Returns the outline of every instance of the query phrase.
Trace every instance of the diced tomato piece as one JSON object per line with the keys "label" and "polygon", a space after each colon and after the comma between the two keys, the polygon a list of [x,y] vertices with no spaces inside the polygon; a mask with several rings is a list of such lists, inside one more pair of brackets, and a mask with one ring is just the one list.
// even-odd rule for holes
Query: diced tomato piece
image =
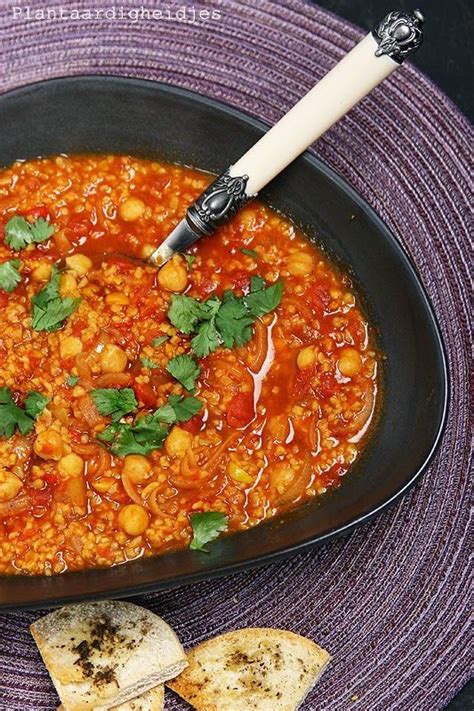
{"label": "diced tomato piece", "polygon": [[156,407],[157,403],[157,396],[152,386],[148,383],[144,383],[136,382],[133,387],[138,400],[142,402],[146,407]]}
{"label": "diced tomato piece", "polygon": [[47,207],[43,205],[39,205],[29,209],[23,213],[25,214],[23,215],[32,217],[36,219],[40,218],[45,219],[51,218],[51,214]]}
{"label": "diced tomato piece", "polygon": [[2,291],[0,291],[0,307],[2,308],[6,306],[8,302],[8,294]]}
{"label": "diced tomato piece", "polygon": [[58,475],[52,472],[46,472],[43,478],[50,486],[55,486],[58,482]]}
{"label": "diced tomato piece", "polygon": [[234,289],[238,289],[246,293],[250,290],[250,282],[251,276],[249,273],[242,271],[235,271],[232,275],[232,281]]}
{"label": "diced tomato piece", "polygon": [[335,392],[337,388],[337,383],[335,379],[332,375],[326,373],[321,376],[320,380],[320,384],[317,389],[321,396],[325,398],[331,397]]}
{"label": "diced tomato piece", "polygon": [[315,311],[320,313],[326,309],[329,303],[330,299],[330,295],[326,289],[321,285],[316,285],[313,287],[311,287],[306,296],[308,301],[309,306]]}
{"label": "diced tomato piece", "polygon": [[231,427],[238,428],[246,426],[255,416],[253,397],[252,393],[237,393],[229,403],[226,416],[228,425]]}
{"label": "diced tomato piece", "polygon": [[201,430],[203,421],[201,415],[197,414],[187,421],[179,423],[180,428],[191,433],[191,434],[195,435]]}

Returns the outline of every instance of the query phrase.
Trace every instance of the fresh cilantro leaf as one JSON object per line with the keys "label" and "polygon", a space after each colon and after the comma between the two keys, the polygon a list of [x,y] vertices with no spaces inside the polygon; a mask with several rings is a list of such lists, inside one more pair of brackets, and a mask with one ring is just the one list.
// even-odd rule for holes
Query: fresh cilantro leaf
{"label": "fresh cilantro leaf", "polygon": [[176,420],[176,416],[175,411],[171,404],[167,403],[156,410],[153,414],[154,420],[167,424],[173,424]]}
{"label": "fresh cilantro leaf", "polygon": [[180,294],[173,294],[168,312],[168,317],[171,323],[180,331],[185,334],[191,333],[194,329],[197,323],[207,317],[207,311],[204,302],[200,302],[194,298]]}
{"label": "fresh cilantro leaf", "polygon": [[113,388],[101,388],[90,391],[90,394],[97,410],[102,415],[107,416],[111,416],[113,422],[116,422],[126,415],[137,409],[138,405],[133,389],[129,388],[123,388],[119,389]]}
{"label": "fresh cilantro leaf", "polygon": [[189,391],[193,389],[197,378],[198,378],[201,371],[200,367],[191,355],[187,354],[183,354],[175,357],[169,361],[166,367],[167,371]]}
{"label": "fresh cilantro leaf", "polygon": [[20,263],[20,259],[14,259],[0,264],[0,289],[8,293],[12,292],[21,281],[21,276],[19,272]]}
{"label": "fresh cilantro leaf", "polygon": [[159,365],[149,358],[145,356],[141,358],[141,362],[144,367],[147,368],[151,369],[155,369],[159,367]]}
{"label": "fresh cilantro leaf", "polygon": [[16,251],[20,250],[33,243],[40,243],[48,239],[54,232],[54,227],[46,220],[42,218],[36,219],[33,223],[29,223],[24,217],[18,216],[13,216],[6,224],[4,229],[5,235],[5,243]]}
{"label": "fresh cilantro leaf", "polygon": [[262,277],[258,276],[252,276],[250,282],[250,290],[251,292],[258,291],[264,288],[266,284],[264,279]]}
{"label": "fresh cilantro leaf", "polygon": [[224,300],[220,308],[216,317],[216,325],[224,345],[229,348],[236,346],[241,346],[248,342],[252,336],[252,331],[251,327],[254,320],[248,313],[243,299],[236,297],[232,291],[226,291],[224,295]]}
{"label": "fresh cilantro leaf", "polygon": [[73,387],[78,383],[80,379],[78,375],[70,374],[67,378],[65,382],[69,387]]}
{"label": "fresh cilantro leaf", "polygon": [[169,405],[173,408],[175,415],[176,422],[183,422],[189,420],[196,414],[197,414],[202,407],[202,402],[193,396],[180,398],[178,395],[169,395]]}
{"label": "fresh cilantro leaf", "polygon": [[197,335],[192,339],[191,344],[196,356],[200,358],[205,357],[218,348],[220,344],[220,339],[219,334],[216,328],[215,317],[213,317],[208,321],[203,321],[197,328]]}
{"label": "fresh cilantro leaf", "polygon": [[222,302],[216,295],[201,303],[192,297],[173,295],[168,315],[172,323],[183,333],[196,333],[191,343],[197,357],[205,357],[214,351],[222,344],[228,348],[239,347],[248,342],[252,336],[252,325],[257,318],[275,309],[281,301],[283,288],[282,283],[278,282],[268,287],[262,277],[254,276],[251,280],[251,290],[247,296],[237,297],[231,290],[225,291]]}
{"label": "fresh cilantro leaf", "polygon": [[32,431],[34,419],[28,415],[25,411],[16,404],[8,387],[4,386],[0,388],[0,436],[8,438],[12,436],[16,427],[24,435]]}
{"label": "fresh cilantro leaf", "polygon": [[162,335],[157,337],[152,340],[151,345],[155,348],[157,348],[166,342],[169,338],[167,335]]}
{"label": "fresh cilantro leaf", "polygon": [[197,513],[190,514],[190,520],[193,531],[193,538],[189,546],[191,550],[195,550],[208,553],[208,551],[204,546],[217,538],[219,534],[227,530],[228,524],[228,518],[224,513],[212,511],[207,512]]}
{"label": "fresh cilantro leaf", "polygon": [[145,456],[154,450],[160,448],[163,444],[169,430],[168,426],[159,422],[153,415],[148,415],[137,419],[133,425],[121,423],[115,423],[106,428],[103,432],[98,435],[99,439],[109,444],[113,454],[124,457],[130,454],[141,454]]}
{"label": "fresh cilantro leaf", "polygon": [[80,303],[80,299],[74,299],[70,297],[63,299],[60,294],[60,273],[57,265],[53,265],[51,277],[47,285],[32,297],[32,329],[39,331],[45,330],[50,332],[57,330],[62,327],[64,320],[74,312]]}
{"label": "fresh cilantro leaf", "polygon": [[242,298],[250,314],[255,318],[257,318],[272,311],[280,304],[283,292],[283,283],[280,281],[268,287],[251,292],[246,296]]}
{"label": "fresh cilantro leaf", "polygon": [[259,256],[258,252],[254,251],[256,250],[245,248],[241,248],[240,251],[243,254],[252,258],[257,259]]}
{"label": "fresh cilantro leaf", "polygon": [[27,395],[24,404],[24,408],[27,415],[33,419],[35,419],[42,413],[48,402],[48,398],[40,393],[36,391],[30,391]]}
{"label": "fresh cilantro leaf", "polygon": [[191,269],[196,257],[195,256],[195,255],[184,253],[182,255],[186,260],[188,268],[189,269]]}

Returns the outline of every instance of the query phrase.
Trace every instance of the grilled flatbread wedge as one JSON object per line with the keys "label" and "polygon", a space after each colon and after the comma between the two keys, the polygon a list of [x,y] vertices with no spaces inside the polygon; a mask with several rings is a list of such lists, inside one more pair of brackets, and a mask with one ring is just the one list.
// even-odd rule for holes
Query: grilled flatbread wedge
{"label": "grilled flatbread wedge", "polygon": [[[112,707],[111,711],[164,711],[164,685],[159,685],[139,696],[118,706]],[[61,704],[57,709],[57,711],[67,711],[66,707]]]}
{"label": "grilled flatbread wedge", "polygon": [[198,711],[295,711],[315,684],[330,661],[330,654],[310,640],[288,631],[264,628],[248,628],[233,631],[200,644],[187,653],[189,665],[181,675],[166,684]]}
{"label": "grilled flatbread wedge", "polygon": [[105,711],[137,697],[179,674],[187,664],[185,653],[173,630],[160,618],[147,610],[127,602],[105,601],[68,606],[53,612],[32,624],[30,628],[62,703],[67,711]]}
{"label": "grilled flatbread wedge", "polygon": [[[118,706],[112,707],[111,711],[164,711],[164,685],[159,685],[139,696]],[[61,704],[57,709],[57,711],[67,711],[66,707]]]}

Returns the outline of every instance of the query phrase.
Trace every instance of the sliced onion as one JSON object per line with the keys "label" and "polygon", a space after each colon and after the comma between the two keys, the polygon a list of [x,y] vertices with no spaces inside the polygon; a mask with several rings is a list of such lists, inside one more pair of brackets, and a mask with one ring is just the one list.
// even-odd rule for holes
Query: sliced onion
{"label": "sliced onion", "polygon": [[134,502],[141,505],[142,504],[142,500],[135,486],[131,481],[127,473],[123,472],[121,476],[122,483],[126,493]]}
{"label": "sliced onion", "polygon": [[255,324],[255,330],[254,337],[249,346],[247,353],[247,364],[250,369],[256,373],[260,371],[267,356],[268,348],[268,338],[267,327],[258,319]]}

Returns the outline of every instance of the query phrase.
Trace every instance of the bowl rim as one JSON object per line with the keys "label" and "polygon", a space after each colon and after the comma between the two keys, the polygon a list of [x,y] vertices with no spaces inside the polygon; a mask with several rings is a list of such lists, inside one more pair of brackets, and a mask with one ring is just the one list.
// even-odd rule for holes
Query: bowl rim
{"label": "bowl rim", "polygon": [[[442,391],[442,406],[437,429],[430,448],[422,462],[403,486],[376,506],[345,523],[330,529],[323,533],[260,555],[250,559],[220,565],[195,573],[178,574],[171,579],[164,579],[137,585],[121,583],[107,591],[87,594],[80,593],[54,598],[34,600],[18,604],[14,602],[3,602],[0,592],[0,609],[26,609],[57,606],[83,599],[101,599],[122,596],[131,596],[159,590],[168,589],[253,568],[276,561],[307,550],[332,538],[347,534],[360,525],[368,522],[393,505],[415,484],[430,465],[441,443],[446,429],[451,399],[451,382],[447,350],[436,312],[415,263],[400,241],[363,196],[358,193],[346,179],[308,149],[297,159],[306,161],[352,200],[379,232],[383,233],[398,257],[406,265],[424,307],[439,350],[441,377],[439,386]],[[223,101],[180,86],[150,79],[108,74],[78,74],[59,76],[21,85],[0,94],[0,105],[11,98],[22,98],[29,93],[49,86],[87,82],[91,84],[102,83],[154,88],[180,99],[197,101],[229,116],[237,121],[245,121],[254,129],[266,131],[272,124],[256,117],[248,111],[237,108]],[[53,580],[59,577],[73,579],[91,572],[98,573],[129,564],[125,563],[117,566],[59,573],[51,576],[37,575],[0,575],[0,589],[8,579],[27,581]],[[0,170],[7,166],[0,165]]]}

